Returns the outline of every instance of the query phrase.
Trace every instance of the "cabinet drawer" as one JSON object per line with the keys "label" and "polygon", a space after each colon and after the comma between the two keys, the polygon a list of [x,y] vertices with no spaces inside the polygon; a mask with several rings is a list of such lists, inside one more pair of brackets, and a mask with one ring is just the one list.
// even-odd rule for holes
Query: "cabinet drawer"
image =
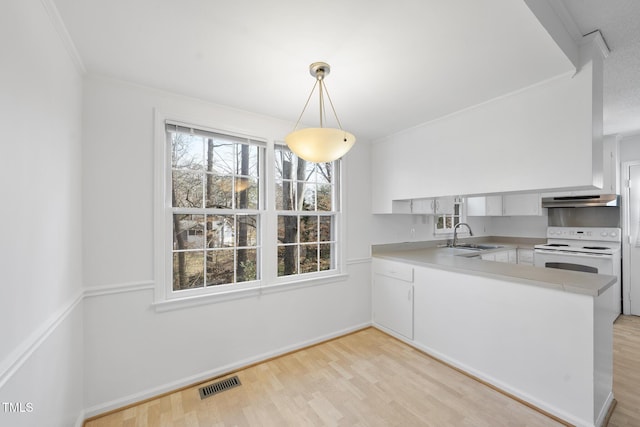
{"label": "cabinet drawer", "polygon": [[378,274],[389,277],[412,283],[413,281],[413,272],[414,270],[412,266],[407,264],[398,262],[378,259],[374,258],[373,261],[373,270],[374,274]]}

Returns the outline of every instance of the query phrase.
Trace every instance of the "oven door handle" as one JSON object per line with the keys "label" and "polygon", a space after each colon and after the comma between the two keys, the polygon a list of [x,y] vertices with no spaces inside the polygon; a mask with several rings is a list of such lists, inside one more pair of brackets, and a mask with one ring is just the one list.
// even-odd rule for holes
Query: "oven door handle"
{"label": "oven door handle", "polygon": [[605,254],[591,253],[568,251],[562,251],[542,249],[535,249],[535,253],[549,254],[561,256],[585,257],[600,258],[613,258],[615,254]]}

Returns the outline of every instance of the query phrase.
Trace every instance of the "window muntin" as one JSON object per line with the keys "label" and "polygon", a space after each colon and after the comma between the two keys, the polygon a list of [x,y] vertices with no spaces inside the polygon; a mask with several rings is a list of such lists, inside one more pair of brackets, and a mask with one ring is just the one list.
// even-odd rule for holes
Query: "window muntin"
{"label": "window muntin", "polygon": [[277,145],[275,149],[275,187],[277,219],[277,277],[293,276],[328,271],[337,269],[336,255],[337,245],[336,232],[337,210],[337,162],[321,163],[308,162],[296,156],[285,146]]}
{"label": "window muntin", "polygon": [[173,238],[171,253],[172,288],[174,292],[220,285],[230,285],[260,279],[260,231],[262,196],[260,191],[264,146],[256,141],[167,123],[166,128],[171,167],[170,198]]}
{"label": "window muntin", "polygon": [[466,220],[464,216],[464,208],[463,199],[459,197],[456,197],[453,208],[454,208],[453,214],[447,214],[437,215],[434,222],[434,234],[442,234],[453,233],[454,228],[457,224]]}

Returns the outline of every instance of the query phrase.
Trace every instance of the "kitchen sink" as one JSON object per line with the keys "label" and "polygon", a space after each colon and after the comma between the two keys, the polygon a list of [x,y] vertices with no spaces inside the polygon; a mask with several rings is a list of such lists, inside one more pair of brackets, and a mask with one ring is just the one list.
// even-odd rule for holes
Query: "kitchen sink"
{"label": "kitchen sink", "polygon": [[453,247],[456,249],[462,249],[479,251],[486,250],[497,249],[502,248],[502,246],[496,245],[480,244],[476,244],[460,243]]}

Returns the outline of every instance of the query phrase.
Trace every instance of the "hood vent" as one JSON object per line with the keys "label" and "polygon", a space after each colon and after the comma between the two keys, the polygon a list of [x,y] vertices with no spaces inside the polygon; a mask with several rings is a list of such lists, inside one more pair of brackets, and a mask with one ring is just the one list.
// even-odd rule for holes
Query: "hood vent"
{"label": "hood vent", "polygon": [[592,207],[604,207],[619,206],[619,196],[615,194],[604,194],[600,195],[569,196],[549,197],[542,197],[542,208],[569,208]]}

